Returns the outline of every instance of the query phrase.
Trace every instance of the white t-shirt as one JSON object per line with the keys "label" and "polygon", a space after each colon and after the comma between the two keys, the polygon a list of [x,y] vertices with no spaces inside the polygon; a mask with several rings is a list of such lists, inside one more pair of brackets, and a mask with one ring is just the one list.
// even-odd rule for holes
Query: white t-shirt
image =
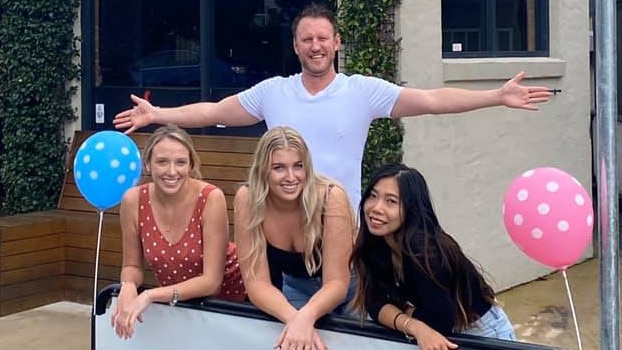
{"label": "white t-shirt", "polygon": [[358,210],[358,206],[361,198],[361,164],[368,131],[372,120],[379,117],[388,117],[398,97],[402,87],[381,79],[359,75],[348,76],[340,74],[323,90],[312,96],[304,87],[300,73],[287,77],[276,77],[265,80],[238,94],[242,106],[251,114],[260,120],[265,120],[268,129],[278,126],[288,126],[296,130],[302,135],[310,150],[315,170],[339,182],[345,187],[354,210]]}

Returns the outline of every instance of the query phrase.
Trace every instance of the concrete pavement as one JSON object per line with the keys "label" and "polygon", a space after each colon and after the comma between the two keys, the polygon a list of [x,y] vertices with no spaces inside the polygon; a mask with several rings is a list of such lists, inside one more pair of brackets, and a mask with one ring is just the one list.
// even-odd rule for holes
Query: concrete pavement
{"label": "concrete pavement", "polygon": [[59,350],[90,350],[90,341],[91,323],[90,319],[91,307],[87,305],[68,302],[61,302],[6,316],[0,318],[0,350],[7,350],[32,350],[36,349]]}
{"label": "concrete pavement", "polygon": [[[505,306],[506,310],[514,325],[518,339],[526,341],[557,346],[572,349],[578,349],[577,339],[569,301],[567,295],[562,274],[557,272],[547,277],[509,290],[500,294],[499,299]],[[592,259],[572,267],[567,272],[572,298],[574,302],[583,348],[587,350],[600,348],[600,303],[599,260]]]}

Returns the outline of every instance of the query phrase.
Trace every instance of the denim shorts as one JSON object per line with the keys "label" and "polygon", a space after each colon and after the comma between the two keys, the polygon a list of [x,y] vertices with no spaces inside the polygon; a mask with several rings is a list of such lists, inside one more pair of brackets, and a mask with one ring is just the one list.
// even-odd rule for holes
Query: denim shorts
{"label": "denim shorts", "polygon": [[460,333],[484,337],[494,338],[508,340],[516,340],[514,329],[508,317],[501,307],[497,305],[493,305],[488,312],[487,312],[475,322],[474,326],[466,330],[460,331]]}
{"label": "denim shorts", "polygon": [[[283,276],[283,287],[282,291],[287,299],[295,308],[299,309],[306,304],[309,300],[322,286],[322,282],[320,277],[315,277],[311,278],[307,277],[296,277],[285,274]],[[352,275],[345,300],[335,308],[331,314],[345,316],[355,316],[352,312],[348,310],[347,305],[354,296],[356,288],[356,278]]]}

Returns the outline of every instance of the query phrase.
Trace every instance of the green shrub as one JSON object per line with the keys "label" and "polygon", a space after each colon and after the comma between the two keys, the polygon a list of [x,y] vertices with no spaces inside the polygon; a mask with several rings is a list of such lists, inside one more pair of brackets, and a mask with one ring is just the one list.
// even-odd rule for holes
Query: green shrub
{"label": "green shrub", "polygon": [[[400,0],[347,0],[338,2],[338,17],[343,44],[343,51],[346,72],[352,74],[356,73],[373,76],[397,83],[397,61],[400,48],[399,39],[395,39],[394,24],[395,9],[400,5]],[[372,123],[367,140],[362,167],[362,185],[364,189],[367,185],[371,172],[381,165],[390,162],[399,162],[402,158],[403,127],[400,122],[390,119],[379,119]]]}
{"label": "green shrub", "polygon": [[75,112],[71,106],[71,97],[77,89],[67,83],[78,77],[78,66],[72,61],[78,54],[73,28],[79,4],[78,0],[0,0],[0,112],[2,123],[2,148],[0,177],[5,193],[2,204],[5,214],[10,214],[48,209],[56,206],[64,176],[66,145],[64,135],[64,124],[75,119]]}

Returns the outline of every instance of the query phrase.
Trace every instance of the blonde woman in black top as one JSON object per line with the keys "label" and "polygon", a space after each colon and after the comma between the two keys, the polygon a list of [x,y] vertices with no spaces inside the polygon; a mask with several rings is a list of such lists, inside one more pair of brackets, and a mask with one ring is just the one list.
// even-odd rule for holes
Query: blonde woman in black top
{"label": "blonde woman in black top", "polygon": [[289,127],[275,127],[264,134],[258,144],[250,170],[248,185],[240,188],[235,197],[234,233],[241,261],[240,265],[249,299],[255,306],[278,319],[286,325],[275,345],[284,350],[322,350],[326,347],[313,326],[320,317],[346,305],[351,279],[351,273],[348,260],[353,248],[354,222],[348,198],[342,187],[329,179],[314,173],[310,155],[306,144],[299,133]]}

